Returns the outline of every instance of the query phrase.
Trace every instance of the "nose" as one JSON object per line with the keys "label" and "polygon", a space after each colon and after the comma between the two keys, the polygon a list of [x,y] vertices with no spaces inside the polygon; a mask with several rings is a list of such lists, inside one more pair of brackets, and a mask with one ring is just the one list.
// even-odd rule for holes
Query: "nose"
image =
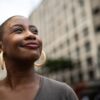
{"label": "nose", "polygon": [[35,34],[28,30],[27,32],[26,30],[25,39],[26,40],[36,40],[36,38]]}

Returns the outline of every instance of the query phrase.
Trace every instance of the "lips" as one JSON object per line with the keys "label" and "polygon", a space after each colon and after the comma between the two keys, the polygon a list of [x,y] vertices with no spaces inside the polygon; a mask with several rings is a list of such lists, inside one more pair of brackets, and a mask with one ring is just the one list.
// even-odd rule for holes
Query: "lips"
{"label": "lips", "polygon": [[23,46],[29,49],[35,49],[39,48],[39,44],[32,42],[28,43],[27,43]]}

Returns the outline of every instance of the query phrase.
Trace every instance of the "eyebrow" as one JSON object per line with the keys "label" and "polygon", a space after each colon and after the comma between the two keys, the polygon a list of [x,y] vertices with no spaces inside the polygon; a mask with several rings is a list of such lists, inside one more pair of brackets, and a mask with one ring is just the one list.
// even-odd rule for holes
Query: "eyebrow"
{"label": "eyebrow", "polygon": [[[18,26],[23,27],[23,25],[21,24],[17,24],[10,26],[13,27]],[[35,25],[29,25],[29,27],[32,27],[37,28]]]}
{"label": "eyebrow", "polygon": [[29,27],[33,27],[37,29],[38,28],[34,25],[29,25]]}
{"label": "eyebrow", "polygon": [[12,28],[17,26],[22,27],[24,26],[20,24],[16,24],[9,27]]}
{"label": "eyebrow", "polygon": [[[20,27],[24,28],[25,27],[21,24],[14,24],[16,25],[12,25],[10,28],[11,31],[12,29],[12,28],[16,27]],[[38,31],[37,27],[34,25],[29,25],[29,28],[33,28],[32,27],[36,29]]]}
{"label": "eyebrow", "polygon": [[10,26],[10,30],[11,29],[15,27],[22,27],[24,26],[20,24],[17,24]]}

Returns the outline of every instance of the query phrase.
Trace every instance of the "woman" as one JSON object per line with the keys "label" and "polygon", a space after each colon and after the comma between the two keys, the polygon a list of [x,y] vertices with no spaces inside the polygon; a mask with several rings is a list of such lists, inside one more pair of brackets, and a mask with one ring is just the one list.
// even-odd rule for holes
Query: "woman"
{"label": "woman", "polygon": [[37,74],[33,69],[33,66],[36,60],[38,60],[41,54],[42,50],[42,41],[38,34],[38,31],[36,27],[30,23],[28,19],[22,16],[13,16],[5,21],[1,26],[0,29],[0,45],[1,53],[3,53],[3,54],[4,63],[0,66],[3,67],[5,62],[5,66],[7,71],[7,77],[3,80],[0,83],[0,100],[78,100],[75,94],[72,89],[68,86],[66,84],[55,81],[51,79],[46,78]]}

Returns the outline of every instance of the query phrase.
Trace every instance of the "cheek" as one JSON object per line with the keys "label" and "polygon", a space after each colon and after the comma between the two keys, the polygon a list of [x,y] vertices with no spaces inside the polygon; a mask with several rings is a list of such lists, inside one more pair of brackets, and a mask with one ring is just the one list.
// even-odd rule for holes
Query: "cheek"
{"label": "cheek", "polygon": [[16,47],[14,46],[18,44],[16,44],[17,42],[10,38],[8,38],[4,40],[3,43],[3,51],[6,52],[12,52],[12,50]]}
{"label": "cheek", "polygon": [[38,56],[40,57],[41,56],[42,48],[43,48],[42,39],[38,36],[37,35],[37,40],[40,46],[39,50],[38,51]]}
{"label": "cheek", "polygon": [[42,40],[38,35],[37,39],[40,45],[40,46],[42,50],[43,42],[42,44]]}
{"label": "cheek", "polygon": [[42,41],[40,41],[40,56],[43,48],[43,46]]}
{"label": "cheek", "polygon": [[8,48],[10,48],[10,45],[8,40],[4,40],[3,43],[2,48],[3,46],[3,51],[4,51]]}
{"label": "cheek", "polygon": [[7,54],[11,51],[12,48],[10,42],[9,44],[9,40],[8,43],[6,40],[3,44],[3,51],[6,55]]}

